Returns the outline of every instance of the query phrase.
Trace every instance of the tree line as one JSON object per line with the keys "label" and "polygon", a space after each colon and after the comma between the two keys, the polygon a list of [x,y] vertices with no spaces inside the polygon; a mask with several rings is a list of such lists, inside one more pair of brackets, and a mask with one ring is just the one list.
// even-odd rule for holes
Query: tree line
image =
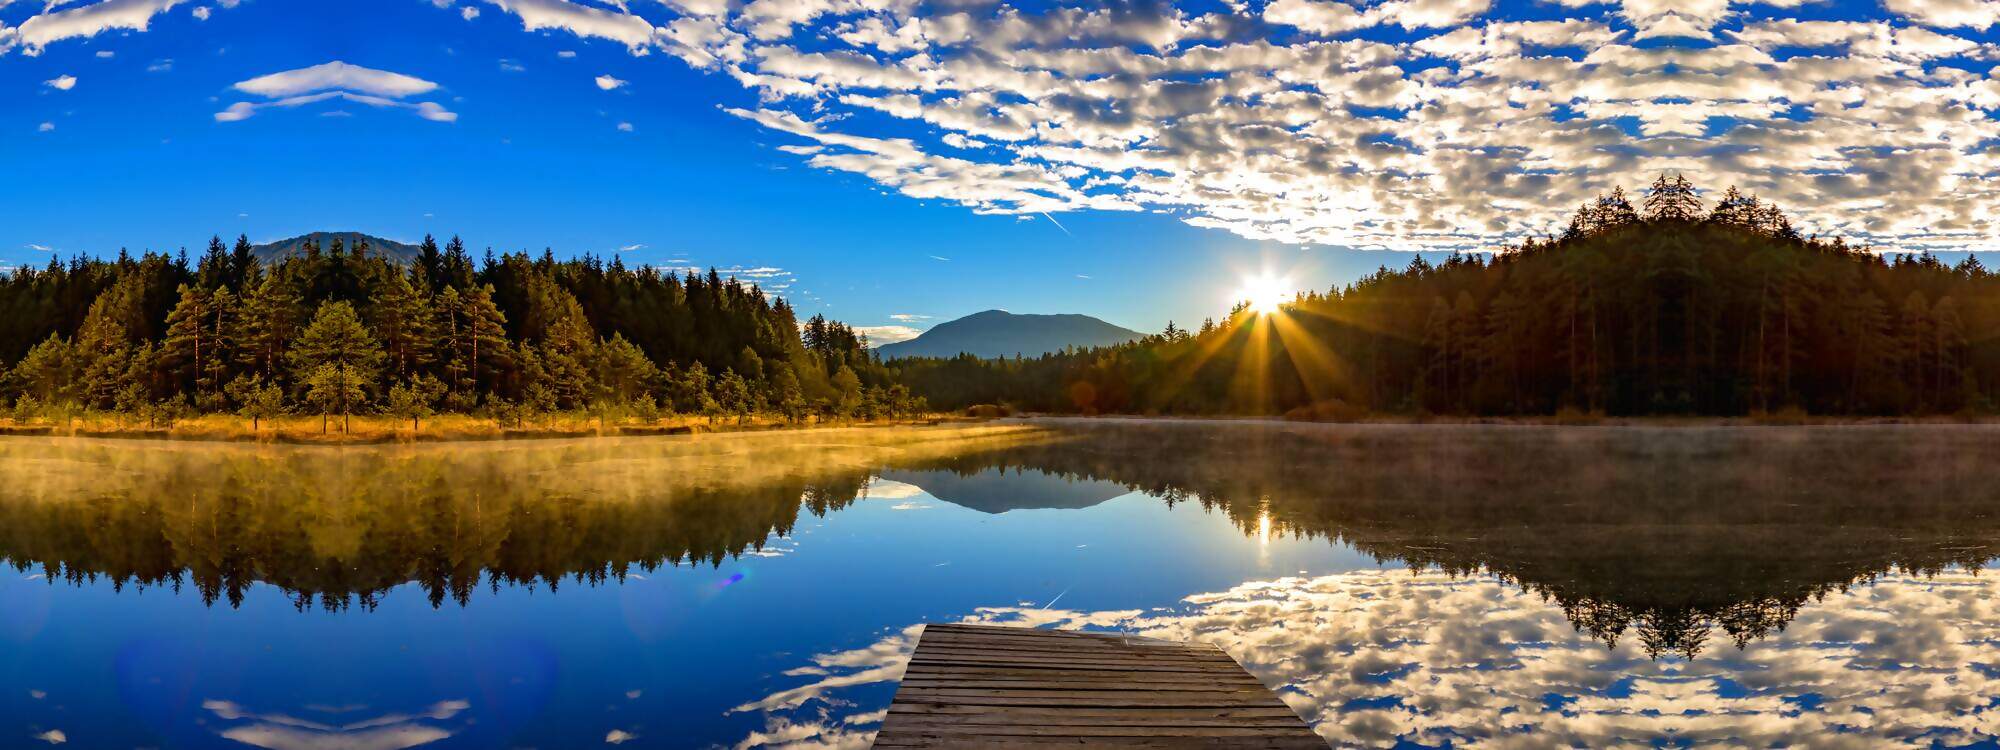
{"label": "tree line", "polygon": [[1005,402],[1029,410],[1065,412],[1288,414],[1336,418],[1367,413],[1521,415],[1579,412],[1728,415],[1796,411],[1820,414],[1893,415],[1991,412],[2000,389],[2000,278],[1974,258],[1949,266],[1931,255],[1887,255],[1834,238],[1803,237],[1779,208],[1731,187],[1710,206],[1683,176],[1661,176],[1637,206],[1621,188],[1579,208],[1563,232],[1490,254],[1460,254],[1436,265],[1418,257],[1403,269],[1384,268],[1351,284],[1301,294],[1275,314],[1260,315],[1242,306],[1191,331],[1175,327],[1126,345],[1013,360],[941,359],[898,361],[896,376],[939,407]]}
{"label": "tree line", "polygon": [[802,325],[787,302],[718,272],[677,274],[588,255],[558,262],[551,253],[487,255],[476,263],[456,237],[443,247],[427,235],[413,260],[404,263],[338,239],[265,263],[244,236],[231,247],[215,237],[199,260],[150,252],[138,257],[51,259],[47,266],[18,268],[0,279],[0,395],[21,419],[102,410],[162,424],[188,414],[234,412],[257,422],[295,412],[344,417],[356,413],[389,413],[413,421],[441,412],[485,414],[517,426],[535,415],[570,411],[648,419],[672,413],[718,417],[772,412],[790,419],[879,416],[917,411],[924,406],[893,381],[852,328],[817,315]]}

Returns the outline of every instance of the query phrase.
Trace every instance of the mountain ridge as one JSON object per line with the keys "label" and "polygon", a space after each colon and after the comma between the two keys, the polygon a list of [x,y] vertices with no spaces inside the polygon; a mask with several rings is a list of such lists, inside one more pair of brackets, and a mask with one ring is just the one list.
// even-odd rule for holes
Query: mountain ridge
{"label": "mountain ridge", "polygon": [[418,258],[420,246],[388,239],[356,231],[316,231],[294,237],[253,245],[252,252],[261,263],[270,264],[291,256],[303,254],[308,241],[317,245],[322,252],[328,252],[334,239],[339,239],[350,252],[361,241],[367,241],[370,254],[383,256],[401,264],[409,264]]}
{"label": "mountain ridge", "polygon": [[976,313],[937,325],[912,340],[881,345],[875,350],[885,359],[924,357],[953,357],[965,352],[986,359],[1020,356],[1032,357],[1073,347],[1086,348],[1116,345],[1140,338],[1143,334],[1088,315],[1076,314],[1021,314],[995,309]]}

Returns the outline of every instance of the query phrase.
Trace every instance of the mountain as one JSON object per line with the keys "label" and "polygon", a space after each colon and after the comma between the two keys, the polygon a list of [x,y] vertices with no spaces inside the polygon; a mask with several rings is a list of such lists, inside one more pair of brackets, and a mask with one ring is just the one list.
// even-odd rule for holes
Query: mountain
{"label": "mountain", "polygon": [[369,254],[386,256],[399,263],[408,264],[418,257],[419,246],[399,242],[357,232],[316,232],[296,237],[253,246],[253,253],[262,262],[268,264],[290,256],[303,253],[305,242],[311,241],[317,244],[324,253],[337,237],[351,251],[354,246],[363,241],[369,245]]}
{"label": "mountain", "polygon": [[1072,347],[1095,347],[1119,344],[1140,338],[1143,334],[1086,315],[1072,314],[1041,315],[1033,314],[1014,314],[1000,310],[990,310],[936,325],[915,339],[881,346],[877,350],[884,359],[919,357],[951,357],[966,352],[984,358],[998,358],[1018,355],[1031,357]]}
{"label": "mountain", "polygon": [[989,469],[968,476],[945,470],[885,470],[879,474],[882,478],[915,486],[939,500],[984,513],[994,514],[1023,509],[1084,509],[1133,492],[1127,486],[1113,481],[1086,479],[1073,480],[1057,475],[1034,470],[1015,471]]}

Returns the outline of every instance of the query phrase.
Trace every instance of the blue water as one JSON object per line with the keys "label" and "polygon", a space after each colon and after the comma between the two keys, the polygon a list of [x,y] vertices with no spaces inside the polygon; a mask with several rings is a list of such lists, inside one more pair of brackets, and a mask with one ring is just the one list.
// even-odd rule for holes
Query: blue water
{"label": "blue water", "polygon": [[[1955,565],[1929,571],[1924,549],[1977,560],[1989,535],[1955,520],[1962,507],[1922,509],[1915,520],[1855,509],[1882,530],[1833,543],[1882,542],[1885,566],[1845,566],[1774,543],[1694,572],[1675,556],[1688,545],[1750,532],[1762,539],[1828,538],[1822,530],[1760,516],[1670,530],[1644,509],[1571,526],[1576,488],[1480,495],[1455,480],[1395,483],[1359,462],[1384,446],[1334,448],[1290,481],[1242,482],[1236,472],[1283,473],[1257,462],[1300,463],[1295,455],[1181,454],[1117,460],[1133,445],[1084,433],[1060,445],[849,454],[827,470],[861,489],[850,504],[769,532],[719,563],[639,559],[623,579],[480,583],[463,600],[432,604],[421,572],[336,610],[298,599],[311,564],[416,566],[379,550],[401,527],[370,515],[440,513],[369,484],[311,493],[304,536],[258,532],[272,544],[231,579],[249,581],[239,603],[202,596],[193,583],[112,581],[109,549],[189,572],[241,545],[205,549],[188,538],[224,538],[210,528],[170,520],[161,534],[107,509],[153,503],[167,517],[217,467],[195,447],[158,448],[134,465],[117,445],[50,440],[0,445],[0,466],[15,466],[0,499],[16,526],[93,530],[67,542],[8,537],[10,568],[0,572],[0,746],[212,748],[455,748],[863,746],[878,726],[919,623],[966,620],[1137,632],[1218,642],[1336,744],[1470,746],[1532,736],[1534,745],[1786,744],[1856,732],[1870,744],[1954,745],[1991,740],[1988,708],[2000,699],[2000,618],[1986,578]],[[580,482],[656,454],[659,443],[622,442],[608,454],[519,446],[481,459],[500,481],[443,493],[479,512],[552,481]],[[750,484],[730,495],[689,498],[650,477],[638,487],[585,492],[568,504],[682,503],[690,519],[793,488]],[[508,568],[519,550],[554,548],[584,517],[517,523],[501,542],[452,549],[462,562]],[[330,461],[326,452],[233,448],[260,469],[215,480],[218,487],[275,474],[311,484],[333,474],[269,471],[271,465]],[[343,460],[340,477],[380,460],[391,477],[429,461],[470,474],[460,458],[388,454]],[[281,515],[223,505],[206,520],[258,527]],[[1745,607],[1779,621],[1735,646]],[[589,548],[549,555],[558,571],[595,568]],[[1051,463],[1050,455],[1097,455],[1089,477]],[[74,473],[94,466],[81,491],[104,493],[103,505],[78,505]],[[282,485],[249,491],[283,509],[297,488]],[[457,535],[473,515],[463,510],[424,533]],[[746,442],[727,451],[754,462],[769,446]],[[1381,458],[1408,473],[1414,444]],[[819,449],[794,447],[782,460],[813,462]],[[48,581],[46,565],[95,575]],[[1647,507],[1689,501],[1670,488]],[[28,491],[56,475],[62,492]],[[315,555],[275,554],[296,541]]]}

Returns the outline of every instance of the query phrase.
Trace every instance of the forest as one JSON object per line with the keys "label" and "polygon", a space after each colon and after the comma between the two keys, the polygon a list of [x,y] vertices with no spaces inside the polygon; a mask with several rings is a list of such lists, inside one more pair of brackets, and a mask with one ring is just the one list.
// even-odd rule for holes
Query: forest
{"label": "forest", "polygon": [[322,432],[353,414],[389,414],[408,420],[413,431],[434,413],[478,414],[515,427],[545,414],[568,412],[642,421],[669,414],[722,417],[770,413],[791,421],[907,414],[925,407],[891,379],[853,329],[817,316],[802,325],[787,302],[717,273],[678,275],[587,255],[571,260],[489,252],[476,264],[456,237],[442,248],[426,236],[414,261],[399,264],[361,244],[306,245],[304,251],[264,264],[241,236],[232,248],[216,237],[198,259],[154,253],[105,259],[79,257],[14,270],[0,279],[0,393],[17,421],[61,419],[84,413],[107,413],[156,427],[196,414],[235,413],[256,424],[285,414],[318,414]]}
{"label": "forest", "polygon": [[1344,419],[1376,415],[1743,415],[1776,414],[1893,415],[1991,413],[2000,391],[2000,278],[1973,258],[1948,266],[1929,254],[1888,256],[1841,240],[1802,236],[1779,208],[1730,187],[1710,207],[1687,179],[1663,174],[1637,205],[1621,188],[1579,208],[1563,233],[1487,254],[1460,254],[1435,265],[1419,258],[1400,270],[1385,268],[1350,284],[1302,294],[1270,315],[1241,307],[1192,331],[1176,327],[1122,346],[1003,360],[933,359],[894,362],[895,378],[943,409],[991,403],[1034,412],[1289,415],[1297,418]]}

